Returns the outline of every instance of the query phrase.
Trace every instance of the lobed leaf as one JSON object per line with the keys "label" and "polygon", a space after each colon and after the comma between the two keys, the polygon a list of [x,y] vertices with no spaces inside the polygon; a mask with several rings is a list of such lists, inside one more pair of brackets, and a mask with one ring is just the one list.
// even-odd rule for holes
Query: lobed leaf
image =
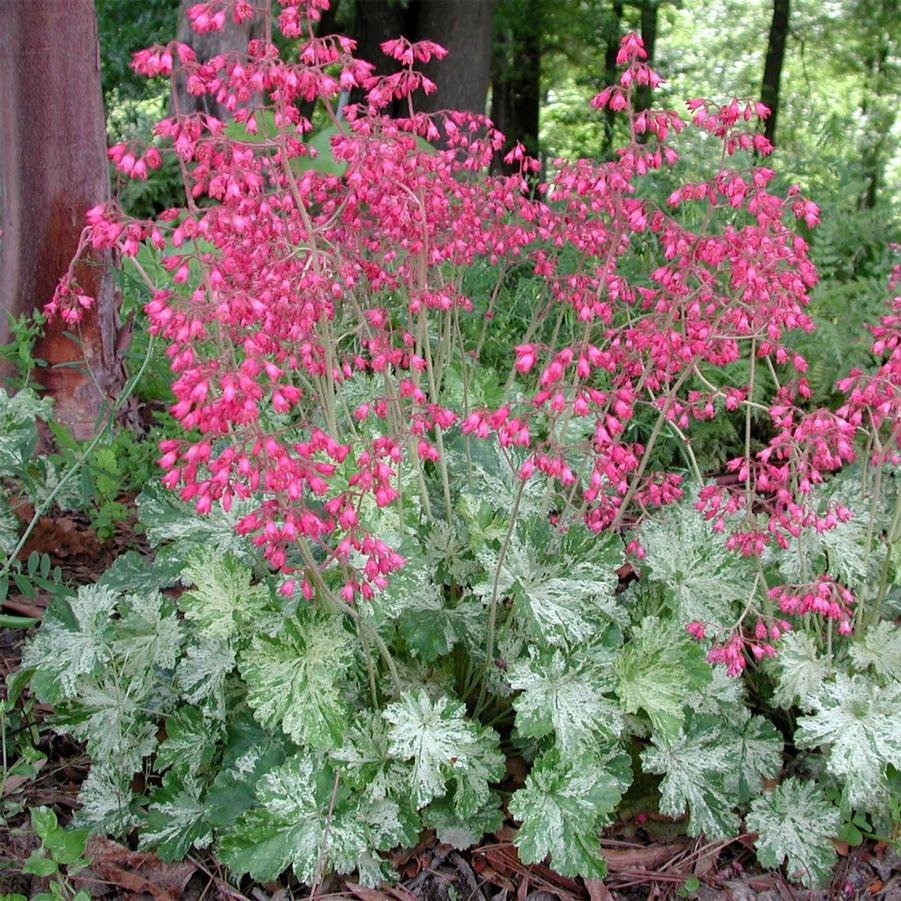
{"label": "lobed leaf", "polygon": [[807,698],[806,705],[814,712],[798,719],[795,741],[799,748],[821,747],[827,755],[827,769],[843,782],[845,799],[852,808],[873,811],[883,809],[888,802],[887,765],[901,770],[901,718],[897,714],[901,700],[901,684],[895,683],[883,686],[862,675],[849,676],[840,673]]}
{"label": "lobed leaf", "polygon": [[791,778],[784,781],[771,792],[764,793],[752,801],[750,811],[746,818],[746,829],[756,833],[755,846],[760,864],[765,867],[778,867],[786,863],[789,878],[809,888],[816,888],[827,881],[837,857],[832,840],[840,825],[840,813],[816,784]]}
{"label": "lobed leaf", "polygon": [[256,635],[239,658],[239,668],[246,685],[248,702],[260,724],[269,729],[280,728],[298,744],[322,748],[340,746],[345,725],[349,719],[349,706],[342,687],[352,659],[350,640],[340,617],[312,614],[301,620],[287,621],[279,634],[272,637]]}
{"label": "lobed leaf", "polygon": [[606,865],[600,852],[600,829],[608,823],[632,777],[628,755],[619,754],[606,760],[586,751],[578,755],[563,757],[557,749],[551,749],[536,761],[523,787],[514,793],[509,805],[510,814],[521,823],[515,841],[521,861],[526,864],[540,863],[550,854],[553,869],[567,877],[602,878],[606,873]]}

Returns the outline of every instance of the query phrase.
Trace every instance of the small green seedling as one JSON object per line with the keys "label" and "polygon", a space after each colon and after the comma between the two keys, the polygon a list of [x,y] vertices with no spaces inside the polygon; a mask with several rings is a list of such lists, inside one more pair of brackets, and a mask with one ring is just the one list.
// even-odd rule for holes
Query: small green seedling
{"label": "small green seedling", "polygon": [[[84,855],[89,829],[65,829],[60,826],[54,812],[49,807],[41,806],[31,810],[31,823],[33,831],[41,840],[42,846],[31,854],[23,868],[23,872],[49,879],[49,891],[34,895],[32,901],[90,901],[90,894],[85,890],[76,890],[69,881],[90,863]],[[19,895],[0,896],[0,901],[18,901]]]}

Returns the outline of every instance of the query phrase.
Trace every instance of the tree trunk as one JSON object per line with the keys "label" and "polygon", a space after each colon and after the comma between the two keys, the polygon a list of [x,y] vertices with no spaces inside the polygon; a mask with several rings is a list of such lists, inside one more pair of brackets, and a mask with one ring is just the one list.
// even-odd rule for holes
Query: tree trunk
{"label": "tree trunk", "polygon": [[[246,55],[248,42],[263,36],[263,19],[259,15],[236,24],[229,12],[223,29],[198,35],[191,28],[186,9],[196,4],[196,0],[181,0],[179,9],[178,40],[192,47],[201,63],[221,54],[233,54]],[[186,78],[175,75],[176,112],[182,115],[203,112],[222,120],[231,119],[231,113],[211,95],[194,96],[187,91]]]}
{"label": "tree trunk", "polygon": [[416,26],[416,40],[433,40],[448,49],[449,53],[444,61],[431,62],[423,66],[423,70],[439,87],[432,95],[420,95],[414,98],[415,106],[421,111],[429,112],[444,109],[462,110],[482,114],[486,113],[486,103],[491,69],[492,31],[494,0],[420,0]]}
{"label": "tree trunk", "polygon": [[[658,0],[642,0],[640,9],[641,21],[640,27],[642,39],[647,56],[646,62],[650,66],[654,65],[659,3]],[[651,108],[652,91],[648,85],[638,85],[635,96],[635,112],[638,113]],[[638,136],[639,141],[644,143],[647,139],[649,133],[645,132]]]}
{"label": "tree trunk", "polygon": [[770,109],[770,115],[765,122],[764,134],[771,143],[775,144],[775,135],[780,94],[780,82],[789,28],[790,8],[790,0],[773,0],[773,11],[761,88],[761,102]]}
{"label": "tree trunk", "polygon": [[397,63],[382,52],[379,46],[385,41],[404,35],[415,40],[415,21],[410,21],[409,4],[398,0],[356,0],[353,35],[357,43],[356,56],[375,65],[375,74],[382,75],[389,74],[397,70]]}
{"label": "tree trunk", "polygon": [[[77,250],[86,210],[110,198],[110,190],[95,13],[92,0],[0,0],[0,179],[2,183],[2,237],[0,241],[0,343],[9,340],[9,316],[29,315],[48,303]],[[78,328],[79,344],[67,337],[61,321],[49,323],[34,352],[49,365],[34,376],[55,397],[57,417],[82,439],[91,433],[103,401],[113,396],[122,376],[116,360],[116,285],[111,254],[94,253],[90,261],[78,267],[75,275],[84,292],[95,298],[95,304]],[[87,368],[73,366],[53,367],[84,359]]]}
{"label": "tree trunk", "polygon": [[523,144],[530,155],[538,157],[542,16],[542,0],[508,0],[498,11],[502,15],[496,24],[492,63],[492,93],[491,118],[494,124],[506,137],[506,143],[494,164],[496,171],[516,171],[516,166],[506,167],[502,158],[517,143]]}
{"label": "tree trunk", "polygon": [[892,55],[892,42],[891,25],[897,21],[897,8],[894,0],[884,0],[876,9],[867,10],[872,29],[864,59],[865,88],[861,108],[865,124],[863,142],[861,149],[861,165],[865,181],[865,189],[858,204],[861,208],[870,209],[877,205],[883,181],[892,132],[897,114],[897,104],[894,97],[890,59]]}
{"label": "tree trunk", "polygon": [[[605,86],[616,83],[617,71],[616,59],[621,38],[621,22],[623,14],[623,5],[622,0],[612,0],[611,7],[611,14],[606,35],[605,64]],[[604,142],[602,149],[602,156],[606,159],[610,159],[612,154],[616,111],[608,107],[605,111],[605,119]]]}

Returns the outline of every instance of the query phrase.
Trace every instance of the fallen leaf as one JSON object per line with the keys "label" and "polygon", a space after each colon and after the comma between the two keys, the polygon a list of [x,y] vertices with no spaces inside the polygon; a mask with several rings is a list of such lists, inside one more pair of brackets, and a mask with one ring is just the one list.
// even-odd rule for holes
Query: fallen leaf
{"label": "fallen leaf", "polygon": [[9,775],[0,786],[0,795],[6,796],[14,792],[33,777],[26,775]]}
{"label": "fallen leaf", "polygon": [[86,877],[90,871],[100,879],[132,893],[151,895],[157,901],[175,901],[183,895],[185,888],[197,869],[191,862],[165,863],[154,854],[147,852],[135,852],[116,842],[101,836],[93,836],[88,843],[85,855],[92,861],[89,870],[83,871]]}

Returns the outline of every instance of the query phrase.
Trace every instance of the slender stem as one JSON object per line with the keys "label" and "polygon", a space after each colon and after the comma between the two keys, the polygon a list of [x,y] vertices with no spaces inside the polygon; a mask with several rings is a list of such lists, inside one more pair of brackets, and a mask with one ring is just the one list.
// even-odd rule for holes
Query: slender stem
{"label": "slender stem", "polygon": [[[745,482],[746,504],[746,514],[750,515],[752,504],[751,475],[751,444],[752,410],[750,403],[746,405],[745,416],[745,457],[746,475]],[[748,400],[753,403],[753,397],[755,385],[756,367],[756,337],[751,343]]]}
{"label": "slender stem", "polygon": [[[525,486],[525,479],[520,481],[511,512],[509,525],[499,552],[498,558],[493,581],[491,599],[489,604],[486,647],[486,657],[483,671],[486,675],[493,661],[499,594],[499,588],[500,576],[512,538]],[[486,691],[486,681],[483,679],[476,705],[476,716],[480,710],[484,702]]]}
{"label": "slender stem", "polygon": [[397,694],[401,694],[401,683],[396,666],[388,648],[378,631],[369,623],[365,621],[359,612],[335,595],[326,584],[305,539],[298,539],[297,545],[309,573],[322,599],[335,609],[350,617],[355,623],[377,647],[386,666]]}
{"label": "slender stem", "polygon": [[610,531],[616,531],[621,524],[626,511],[636,491],[650,460],[650,456],[661,432],[674,397],[676,393],[692,370],[686,369],[672,387],[671,392],[667,397],[650,434],[642,459],[610,527]]}
{"label": "slender stem", "polygon": [[870,619],[871,625],[877,622],[880,616],[882,603],[888,591],[889,581],[888,577],[892,558],[892,545],[901,539],[901,490],[899,490],[896,497],[891,526],[886,537],[886,551],[880,571],[878,591],[873,605],[873,609]]}
{"label": "slender stem", "polygon": [[308,901],[312,901],[317,897],[322,877],[322,873],[325,861],[325,853],[333,818],[335,805],[340,779],[340,770],[336,768],[333,785],[326,817],[325,827],[322,834],[317,860],[314,871],[314,877]]}

